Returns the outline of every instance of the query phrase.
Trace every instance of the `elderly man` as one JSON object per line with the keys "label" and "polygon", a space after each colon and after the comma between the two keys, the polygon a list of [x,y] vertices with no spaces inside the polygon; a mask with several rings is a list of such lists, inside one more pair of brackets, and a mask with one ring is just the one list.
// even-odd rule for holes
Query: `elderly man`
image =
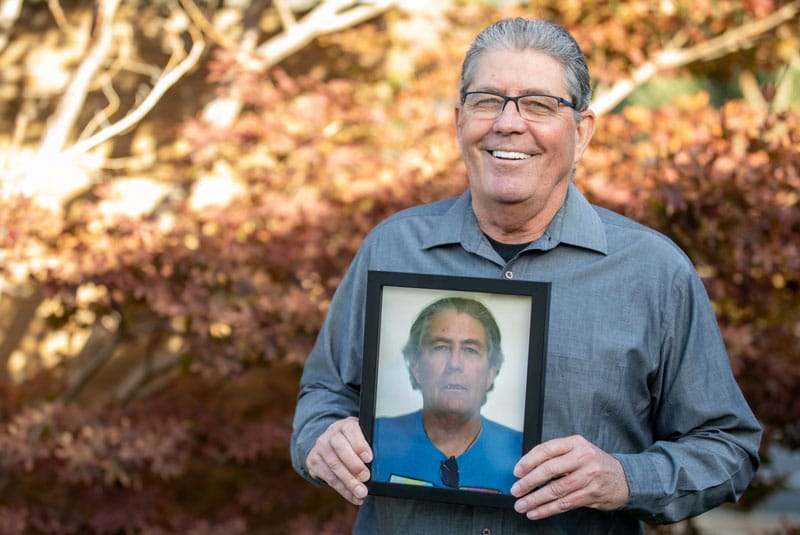
{"label": "elderly man", "polygon": [[[588,108],[592,89],[585,59],[573,37],[558,25],[538,20],[513,19],[494,23],[476,38],[465,58],[455,119],[458,140],[468,175],[469,189],[460,197],[406,210],[378,225],[367,237],[333,298],[328,316],[303,373],[291,449],[296,469],[311,481],[327,483],[352,503],[362,505],[355,528],[356,533],[642,533],[642,522],[669,523],[698,514],[741,495],[757,469],[761,429],[736,384],[707,294],[688,258],[669,239],[622,216],[589,204],[572,183],[575,167],[593,135],[596,117]],[[357,423],[366,279],[369,269],[551,282],[551,301],[541,444],[522,455],[514,469],[515,511],[367,495],[368,464],[374,456]]]}
{"label": "elderly man", "polygon": [[372,480],[427,486],[479,490],[484,492],[509,493],[514,482],[513,469],[522,449],[522,433],[481,416],[481,410],[500,370],[503,360],[500,330],[490,311],[478,300],[462,297],[445,297],[432,302],[420,312],[411,326],[408,340],[403,350],[412,386],[422,394],[423,406],[421,410],[395,417],[376,418],[374,434],[374,461],[372,465]]}

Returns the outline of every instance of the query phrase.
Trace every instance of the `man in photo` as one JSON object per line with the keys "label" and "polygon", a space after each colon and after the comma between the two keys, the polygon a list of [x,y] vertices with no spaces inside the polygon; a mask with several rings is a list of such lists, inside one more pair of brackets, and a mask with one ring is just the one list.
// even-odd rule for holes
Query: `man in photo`
{"label": "man in photo", "polygon": [[421,410],[400,416],[376,418],[374,432],[374,461],[372,467],[372,479],[378,481],[499,493],[509,493],[514,481],[513,469],[522,451],[522,433],[481,416],[481,409],[494,385],[504,359],[499,328],[491,312],[478,300],[461,297],[444,297],[425,307],[413,322],[403,352],[412,387],[421,392],[423,405]]}

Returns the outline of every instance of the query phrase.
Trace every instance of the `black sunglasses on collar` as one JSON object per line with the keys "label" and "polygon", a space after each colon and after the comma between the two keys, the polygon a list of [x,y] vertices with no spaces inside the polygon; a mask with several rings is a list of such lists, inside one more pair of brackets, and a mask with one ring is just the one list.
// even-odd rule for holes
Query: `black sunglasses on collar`
{"label": "black sunglasses on collar", "polygon": [[459,487],[459,468],[455,457],[453,455],[440,463],[440,477],[443,484],[448,487],[457,488]]}

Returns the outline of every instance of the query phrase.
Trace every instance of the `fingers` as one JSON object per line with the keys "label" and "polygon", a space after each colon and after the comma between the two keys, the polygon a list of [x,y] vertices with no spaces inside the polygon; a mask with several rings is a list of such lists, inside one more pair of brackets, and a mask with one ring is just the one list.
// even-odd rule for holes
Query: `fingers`
{"label": "fingers", "polygon": [[532,519],[543,518],[581,507],[589,507],[601,510],[613,510],[622,507],[628,499],[629,491],[622,466],[616,459],[580,436],[574,436],[550,441],[538,445],[522,458],[515,468],[515,475],[521,479],[511,488],[512,494],[520,499],[515,503],[515,509]]}
{"label": "fingers", "polygon": [[512,488],[512,495],[521,496],[530,492],[536,488],[567,473],[574,471],[577,467],[577,460],[574,455],[569,455],[576,446],[575,441],[582,437],[570,437],[551,440],[538,445],[520,459],[514,470],[514,475],[521,479]]}
{"label": "fingers", "polygon": [[331,424],[319,438],[308,454],[306,464],[311,476],[324,481],[346,499],[356,505],[361,505],[367,494],[367,489],[364,483],[369,479],[370,474],[366,464],[372,460],[372,452],[355,417],[349,417]]}

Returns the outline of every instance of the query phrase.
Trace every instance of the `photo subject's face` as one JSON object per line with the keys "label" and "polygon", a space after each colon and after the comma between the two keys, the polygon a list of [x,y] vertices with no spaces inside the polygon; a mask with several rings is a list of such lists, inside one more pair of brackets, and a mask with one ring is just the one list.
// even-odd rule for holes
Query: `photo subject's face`
{"label": "photo subject's face", "polygon": [[486,392],[493,382],[497,371],[489,365],[489,350],[484,327],[479,321],[468,314],[448,311],[436,315],[432,318],[428,332],[423,339],[421,355],[412,366],[412,370],[420,386],[425,409],[439,413],[458,414],[468,418],[478,414]]}

